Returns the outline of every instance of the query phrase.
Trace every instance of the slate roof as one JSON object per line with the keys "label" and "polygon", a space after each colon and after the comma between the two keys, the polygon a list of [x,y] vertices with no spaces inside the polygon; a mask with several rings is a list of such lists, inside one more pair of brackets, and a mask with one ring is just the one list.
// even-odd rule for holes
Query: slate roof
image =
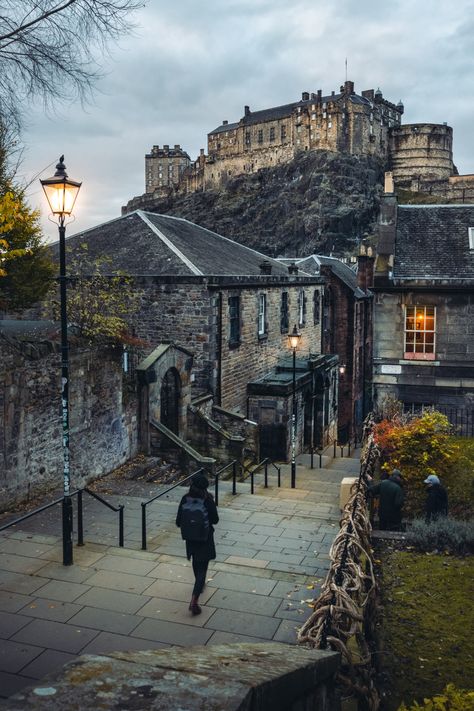
{"label": "slate roof", "polygon": [[474,205],[427,205],[423,206],[398,206],[393,277],[394,281],[432,281],[450,283],[474,282],[474,250],[469,249],[468,227],[474,227]]}
{"label": "slate roof", "polygon": [[106,271],[114,273],[121,269],[129,275],[212,276],[247,276],[260,275],[260,264],[266,259],[272,266],[272,275],[288,276],[288,268],[279,261],[181,218],[145,212],[139,210],[67,238],[68,247],[77,248],[85,242],[88,246],[87,255],[93,259],[105,255],[111,260]]}
{"label": "slate roof", "polygon": [[357,273],[348,265],[337,258],[313,254],[308,257],[296,259],[281,258],[282,262],[288,265],[295,262],[300,270],[304,270],[307,274],[320,275],[320,265],[329,266],[334,274],[354,292],[355,296],[360,298],[366,296],[365,292],[358,287],[357,280]]}

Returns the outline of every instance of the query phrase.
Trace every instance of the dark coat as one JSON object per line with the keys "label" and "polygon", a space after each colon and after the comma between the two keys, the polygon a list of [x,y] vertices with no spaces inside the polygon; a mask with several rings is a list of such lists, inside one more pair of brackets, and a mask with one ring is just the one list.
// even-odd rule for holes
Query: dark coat
{"label": "dark coat", "polygon": [[448,498],[446,490],[441,484],[433,484],[428,487],[426,503],[425,504],[425,514],[427,522],[434,520],[440,516],[447,516],[448,512]]}
{"label": "dark coat", "polygon": [[380,500],[379,509],[380,528],[383,530],[394,530],[400,527],[401,521],[401,513],[404,500],[404,492],[400,480],[398,476],[391,476],[390,478],[379,482],[379,483],[371,486],[369,490],[371,495],[378,496]]}
{"label": "dark coat", "polygon": [[[214,528],[212,524],[218,524],[219,518],[215,502],[210,494],[206,492],[204,501],[209,517],[209,535],[207,541],[202,542],[190,541],[185,541],[186,547],[186,554],[189,561],[192,557],[194,562],[205,562],[216,558],[216,552],[213,533],[214,533]],[[176,525],[180,527],[182,505],[185,499],[190,494],[186,494],[182,498],[178,508],[176,519]],[[193,489],[193,494],[196,492]]]}

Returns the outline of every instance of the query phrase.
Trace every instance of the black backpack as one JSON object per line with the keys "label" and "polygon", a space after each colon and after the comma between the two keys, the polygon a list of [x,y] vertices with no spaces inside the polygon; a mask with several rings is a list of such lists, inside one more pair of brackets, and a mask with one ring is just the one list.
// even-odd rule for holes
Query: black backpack
{"label": "black backpack", "polygon": [[182,538],[187,541],[198,542],[204,542],[208,540],[210,527],[208,512],[203,499],[186,496],[182,503],[181,507],[180,526]]}

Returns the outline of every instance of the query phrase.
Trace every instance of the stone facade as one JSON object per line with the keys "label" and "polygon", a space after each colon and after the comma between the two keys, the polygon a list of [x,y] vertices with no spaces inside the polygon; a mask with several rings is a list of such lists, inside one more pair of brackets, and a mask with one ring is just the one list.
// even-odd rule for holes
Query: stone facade
{"label": "stone facade", "polygon": [[[0,342],[0,359],[2,366],[0,373],[0,505],[3,509],[18,500],[61,485],[63,460],[60,397],[60,355],[56,344],[50,341],[8,339],[2,338]],[[123,378],[121,352],[73,349],[70,355],[71,386],[70,391],[70,413],[71,484],[73,489],[84,485],[95,477],[105,474],[134,455],[137,449],[137,405],[133,390],[129,392]]]}
{"label": "stone facade", "polygon": [[[260,277],[205,277],[162,277],[134,278],[135,287],[142,293],[140,315],[137,320],[136,335],[151,344],[159,343],[164,340],[171,340],[192,352],[194,356],[192,388],[193,397],[204,391],[213,393],[216,404],[246,416],[246,387],[250,373],[252,378],[262,376],[273,367],[287,351],[287,333],[295,322],[303,334],[301,349],[308,352],[319,353],[321,349],[321,327],[314,327],[313,311],[316,291],[321,299],[322,280],[318,277],[287,277],[264,275]],[[230,322],[230,304],[236,305],[238,299],[238,338],[234,340]],[[265,318],[263,332],[259,334],[258,313],[261,296],[265,298]],[[287,314],[282,321],[282,294],[286,294]]]}
{"label": "stone facade", "polygon": [[177,187],[185,171],[192,164],[189,156],[178,144],[171,148],[165,144],[161,149],[159,145],[154,145],[150,153],[145,155],[145,173],[146,193],[152,193],[156,190],[160,191],[168,188]]}
{"label": "stone facade", "polygon": [[379,243],[374,282],[375,299],[374,314],[374,388],[377,405],[381,406],[387,394],[401,401],[409,411],[433,405],[449,414],[456,411],[472,412],[474,404],[474,251],[469,241],[470,228],[474,226],[474,207],[450,205],[412,206],[397,206],[395,195],[386,195],[382,207],[379,231]]}

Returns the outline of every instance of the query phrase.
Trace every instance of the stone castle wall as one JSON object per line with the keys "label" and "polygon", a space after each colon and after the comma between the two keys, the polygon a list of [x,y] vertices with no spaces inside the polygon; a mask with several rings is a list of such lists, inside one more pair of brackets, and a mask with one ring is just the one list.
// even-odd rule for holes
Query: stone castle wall
{"label": "stone castle wall", "polygon": [[390,137],[390,161],[395,183],[403,188],[406,181],[410,182],[414,179],[425,180],[447,180],[454,172],[452,147],[453,135],[452,128],[446,125],[432,124],[409,124],[392,129]]}

